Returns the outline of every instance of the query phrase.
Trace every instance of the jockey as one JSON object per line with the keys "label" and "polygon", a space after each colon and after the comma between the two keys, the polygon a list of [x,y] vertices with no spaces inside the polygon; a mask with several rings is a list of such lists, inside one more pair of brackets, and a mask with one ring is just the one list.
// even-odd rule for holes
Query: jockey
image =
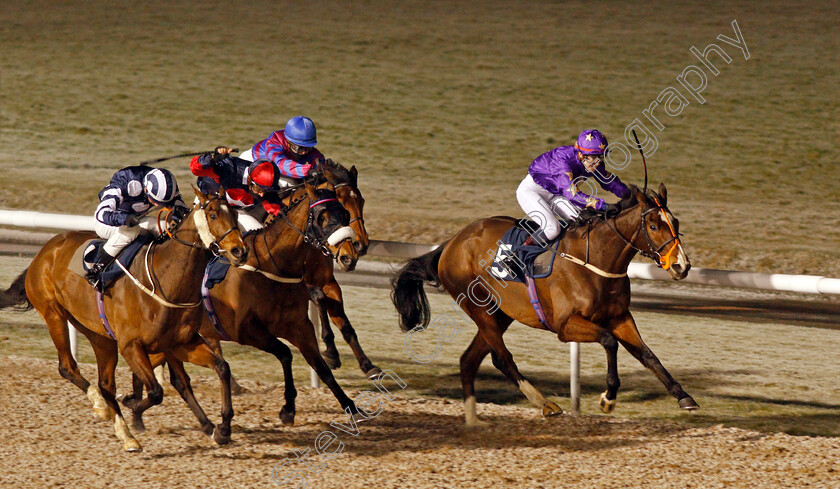
{"label": "jockey", "polygon": [[198,177],[198,188],[205,193],[217,192],[220,186],[225,188],[228,203],[236,209],[238,227],[244,233],[260,230],[264,227],[262,222],[266,212],[276,216],[283,210],[277,192],[281,189],[278,185],[279,172],[274,164],[266,159],[250,162],[230,155],[231,149],[220,145],[214,152],[194,157],[190,165],[192,173]]}
{"label": "jockey", "polygon": [[[574,146],[561,146],[545,153],[536,158],[529,167],[529,173],[521,183],[516,192],[517,201],[528,216],[540,226],[540,230],[527,238],[524,244],[531,245],[536,241],[538,245],[543,245],[558,237],[566,226],[565,220],[573,221],[577,219],[581,210],[587,208],[604,211],[609,215],[618,211],[618,206],[580,191],[578,183],[581,179],[595,177],[601,187],[622,199],[631,191],[614,175],[606,171],[604,164],[604,153],[608,143],[606,137],[598,130],[585,130],[579,136]],[[558,218],[565,221],[559,223]]]}
{"label": "jockey", "polygon": [[99,261],[93,265],[86,277],[94,285],[100,274],[126,246],[141,234],[160,234],[157,216],[146,214],[154,206],[172,207],[176,205],[184,206],[174,175],[166,169],[143,166],[130,166],[116,172],[109,183],[99,194],[100,202],[95,212],[95,231],[99,237],[107,240],[102,246]]}
{"label": "jockey", "polygon": [[280,174],[279,185],[283,187],[293,185],[295,181],[289,179],[300,179],[306,177],[313,168],[320,162],[324,160],[324,155],[314,147],[317,145],[316,128],[312,120],[303,116],[296,116],[288,121],[284,130],[274,132],[267,138],[257,143],[250,149],[241,154],[240,158],[249,161],[264,159],[271,161],[275,164]]}

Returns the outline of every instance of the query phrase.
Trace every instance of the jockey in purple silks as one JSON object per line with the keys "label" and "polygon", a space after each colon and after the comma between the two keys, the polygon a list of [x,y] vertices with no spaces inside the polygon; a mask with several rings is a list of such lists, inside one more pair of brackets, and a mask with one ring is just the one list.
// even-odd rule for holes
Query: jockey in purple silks
{"label": "jockey in purple silks", "polygon": [[568,224],[559,222],[558,218],[564,221],[575,221],[581,210],[587,208],[613,213],[619,209],[615,204],[608,204],[603,199],[580,192],[579,183],[582,179],[594,177],[602,188],[622,198],[629,194],[629,189],[614,175],[606,171],[604,163],[605,150],[608,144],[606,137],[598,130],[586,130],[580,134],[575,145],[558,147],[539,156],[531,163],[528,174],[519,186],[516,193],[517,201],[528,216],[539,225],[540,229],[526,240],[525,245],[543,245],[559,236]]}

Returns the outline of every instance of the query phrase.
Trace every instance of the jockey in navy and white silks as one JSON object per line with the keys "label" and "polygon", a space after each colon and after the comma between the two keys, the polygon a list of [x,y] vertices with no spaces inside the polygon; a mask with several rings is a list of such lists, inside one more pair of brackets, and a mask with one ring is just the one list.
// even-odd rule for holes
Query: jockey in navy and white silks
{"label": "jockey in navy and white silks", "polygon": [[241,154],[240,158],[250,161],[265,159],[273,162],[280,173],[280,186],[287,186],[291,183],[281,177],[296,179],[304,178],[319,162],[324,160],[324,155],[314,147],[317,145],[316,128],[312,120],[303,116],[297,116],[288,121],[284,130],[274,132],[267,138],[257,143],[250,149]]}
{"label": "jockey in navy and white silks", "polygon": [[169,207],[173,205],[183,205],[175,178],[169,170],[144,166],[132,166],[121,169],[114,174],[110,182],[99,194],[100,201],[95,213],[95,230],[98,236],[107,240],[103,245],[101,259],[91,271],[92,275],[99,272],[117,256],[121,250],[142,233],[159,234],[157,215],[144,215],[154,204]]}
{"label": "jockey in navy and white silks", "polygon": [[580,134],[575,145],[558,147],[539,156],[531,163],[528,174],[519,186],[516,193],[517,201],[528,216],[539,225],[544,236],[539,237],[550,241],[558,236],[566,225],[559,223],[558,218],[574,222],[583,208],[590,208],[597,210],[616,209],[615,204],[607,204],[603,199],[581,192],[579,183],[582,179],[595,178],[601,187],[623,199],[630,191],[616,176],[606,171],[604,163],[604,153],[608,143],[604,135],[596,130],[586,130]]}
{"label": "jockey in navy and white silks", "polygon": [[259,160],[253,163],[230,155],[231,149],[220,145],[214,152],[194,157],[191,161],[190,166],[192,173],[198,177],[198,188],[205,193],[216,193],[220,186],[225,188],[227,201],[236,210],[238,227],[244,233],[255,231],[264,228],[262,222],[266,212],[276,216],[283,209],[277,196],[279,173],[274,164],[267,160]]}

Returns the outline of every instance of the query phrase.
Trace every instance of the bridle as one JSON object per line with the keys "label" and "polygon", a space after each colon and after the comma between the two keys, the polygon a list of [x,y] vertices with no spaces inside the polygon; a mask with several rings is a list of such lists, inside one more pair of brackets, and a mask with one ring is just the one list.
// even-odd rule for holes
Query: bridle
{"label": "bridle", "polygon": [[[605,218],[608,227],[617,235],[629,246],[642,256],[649,258],[655,261],[657,266],[665,270],[669,270],[672,265],[674,252],[681,243],[670,219],[664,207],[660,203],[657,197],[651,195],[656,205],[642,212],[639,226],[632,236],[632,240],[628,240],[617,228],[614,224],[615,217],[611,223],[609,219]],[[671,232],[671,238],[664,242],[657,248],[653,241],[648,230],[647,221],[647,216],[654,212],[661,212]],[[643,250],[632,243],[643,229],[649,246],[649,250]],[[663,256],[661,251],[670,244],[673,244]]]}
{"label": "bridle", "polygon": [[[347,186],[351,187],[353,191],[357,192],[361,197],[361,193],[357,186],[352,185],[349,183],[340,183],[334,185],[335,190],[342,187],[347,187]],[[348,226],[358,221],[364,226],[364,216],[359,216],[352,219],[348,222]]]}
{"label": "bridle", "polygon": [[[219,236],[209,243],[204,242],[199,233],[199,239],[203,242],[200,244],[194,241],[190,242],[182,239],[177,236],[178,232],[181,231],[180,227],[176,228],[174,232],[167,229],[166,234],[175,241],[184,245],[199,249],[206,249],[216,256],[220,256],[224,253],[228,253],[228,250],[222,250],[220,244],[228,235],[238,229],[235,221],[232,226]],[[214,195],[210,195],[204,203],[200,204],[195,204],[192,209],[192,214],[200,212],[204,213],[207,207],[214,201],[221,201],[221,197]],[[171,216],[171,211],[167,218]]]}
{"label": "bridle", "polygon": [[[307,212],[307,222],[304,230],[299,229],[288,217],[288,213],[298,206],[303,201],[309,199],[309,195],[305,194],[299,198],[291,200],[289,205],[287,206],[278,213],[289,226],[302,236],[305,243],[312,245],[332,260],[337,259],[327,244],[328,238],[319,238],[314,232],[315,226],[315,214],[319,211],[315,208],[325,206],[332,201],[338,203],[338,199],[333,196],[323,198],[309,204],[309,208]],[[334,195],[334,191],[328,191],[329,193]]]}

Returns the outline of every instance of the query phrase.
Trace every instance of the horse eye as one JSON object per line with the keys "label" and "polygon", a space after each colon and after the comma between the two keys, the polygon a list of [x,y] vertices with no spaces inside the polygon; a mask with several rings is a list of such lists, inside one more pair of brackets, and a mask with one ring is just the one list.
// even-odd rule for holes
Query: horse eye
{"label": "horse eye", "polygon": [[209,216],[211,220],[216,220],[218,217],[218,215],[214,213],[211,213]]}
{"label": "horse eye", "polygon": [[651,223],[650,228],[652,231],[656,231],[657,230],[657,226],[654,224],[652,224]]}

